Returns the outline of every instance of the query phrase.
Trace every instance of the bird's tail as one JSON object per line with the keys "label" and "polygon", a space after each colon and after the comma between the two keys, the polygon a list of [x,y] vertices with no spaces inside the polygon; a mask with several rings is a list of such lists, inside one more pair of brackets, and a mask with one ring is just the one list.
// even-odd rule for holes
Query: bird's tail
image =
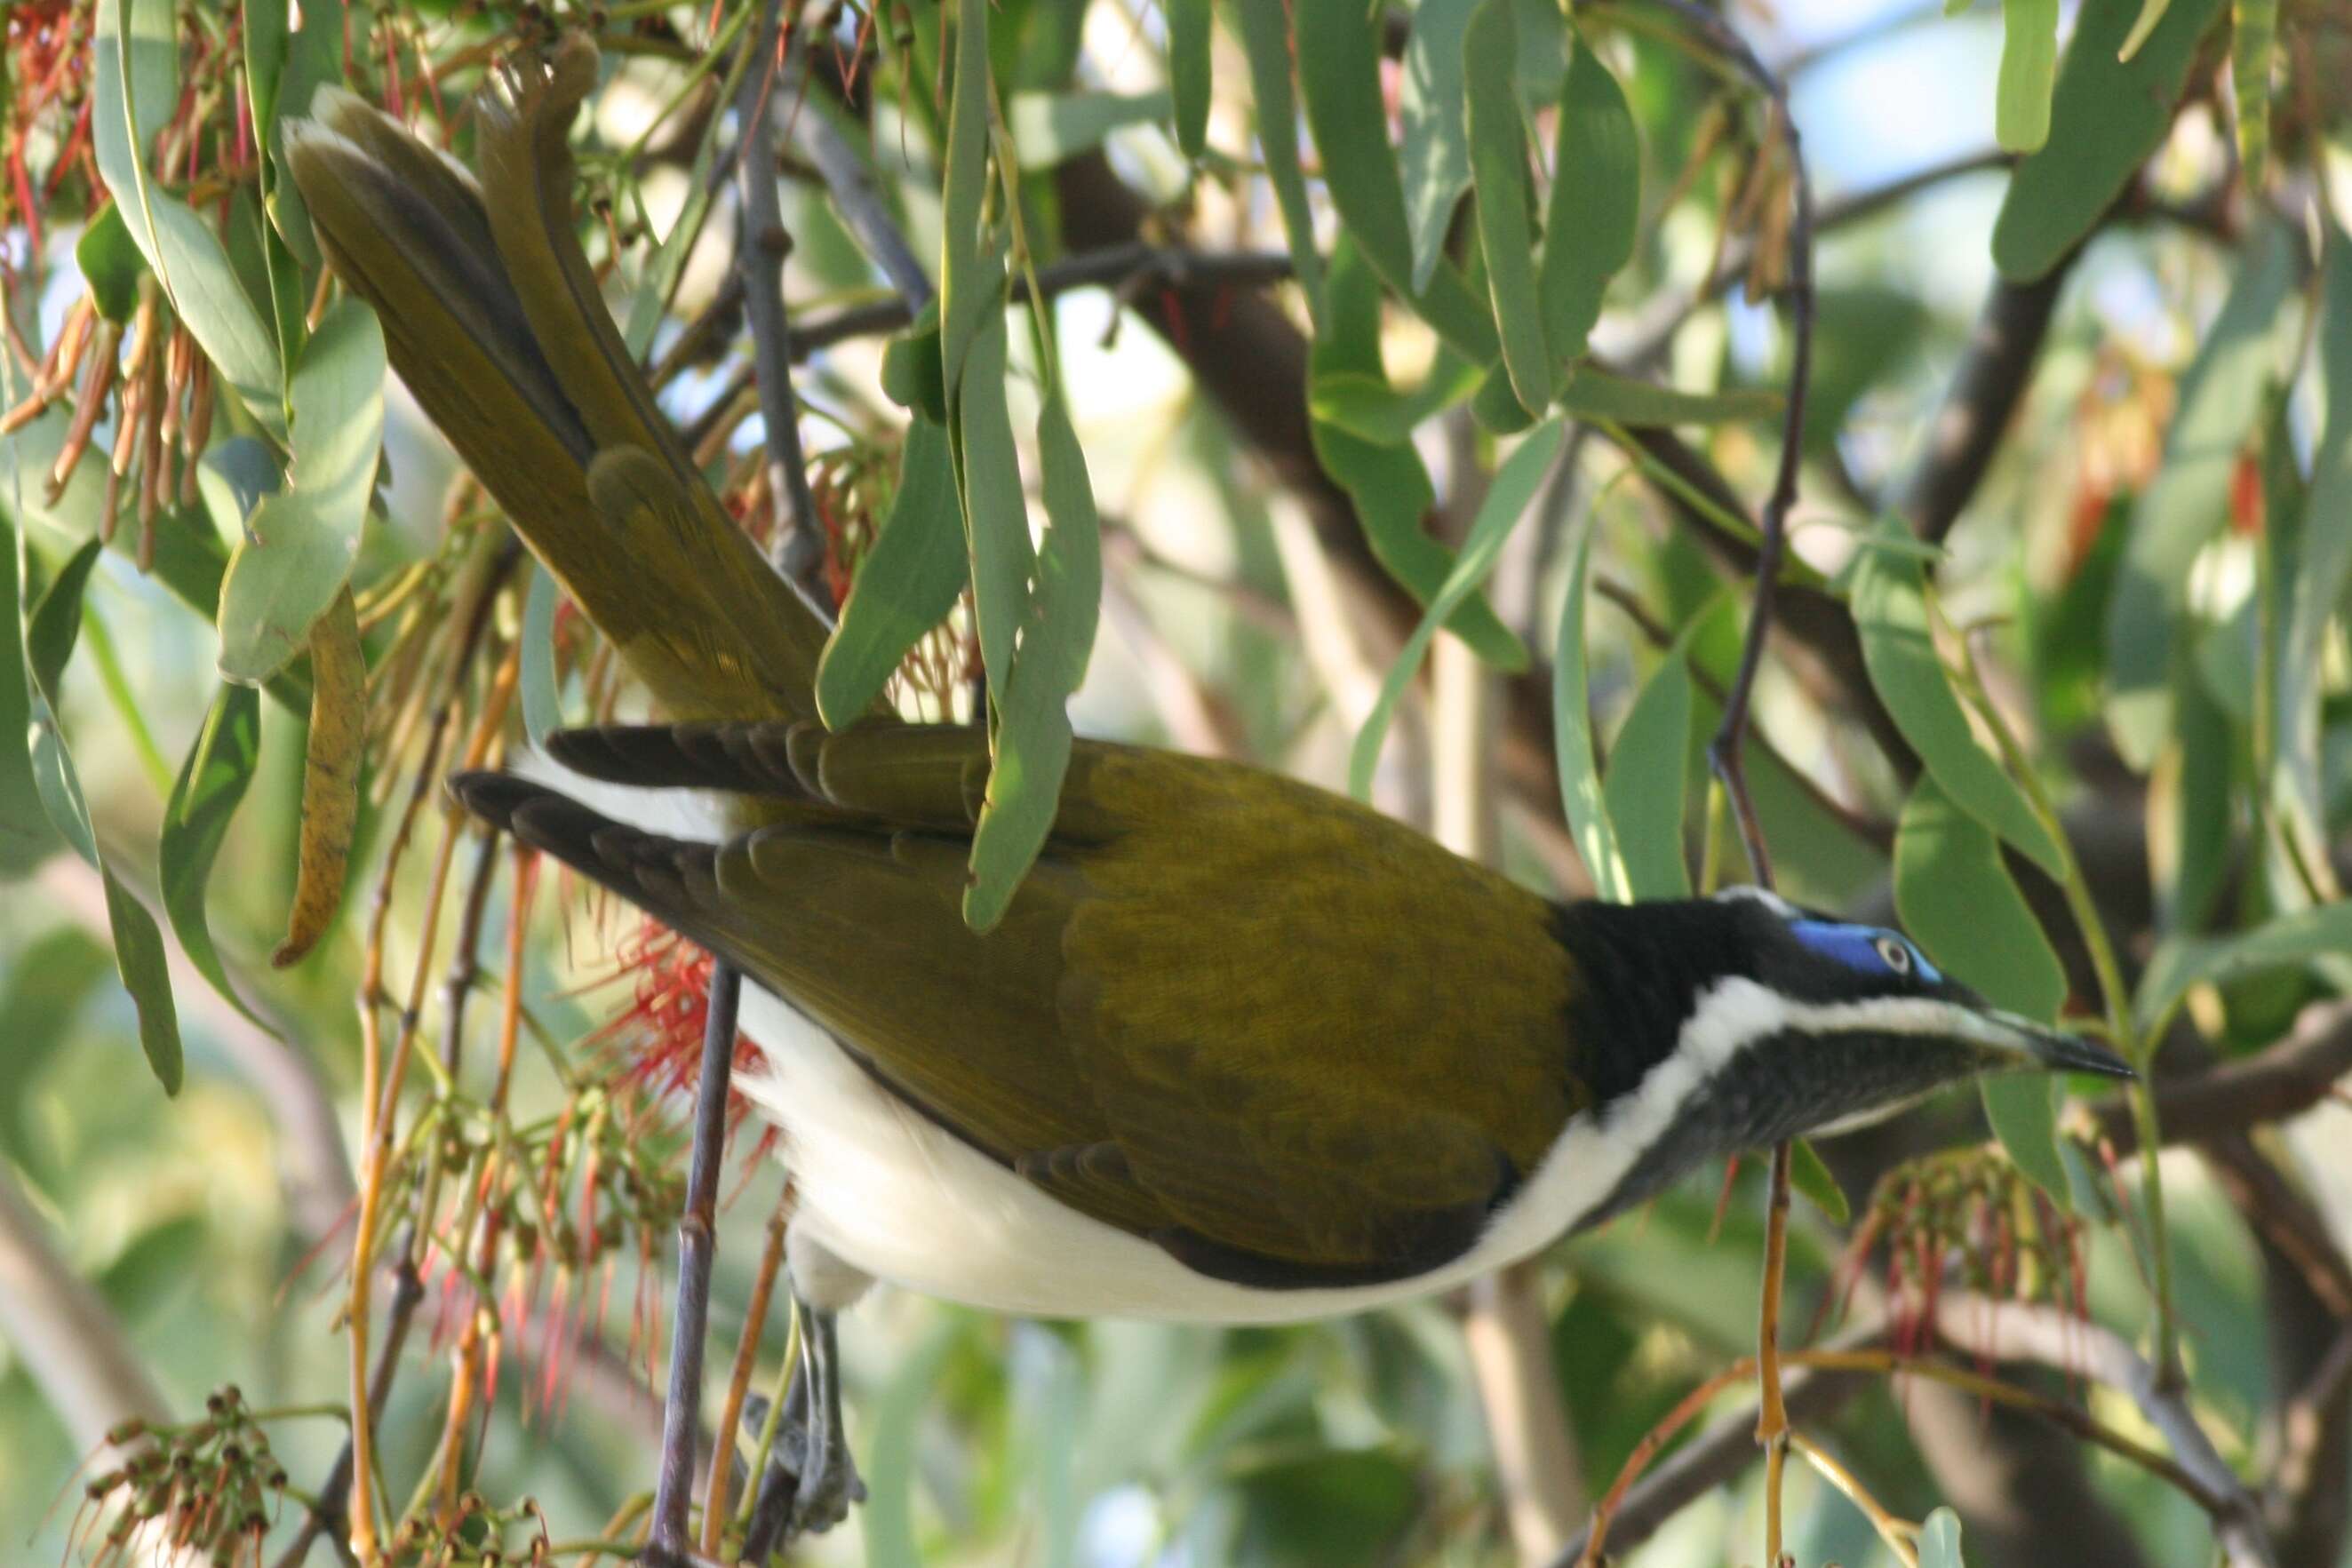
{"label": "bird's tail", "polygon": [[674,716],[681,718],[814,718],[813,680],[826,633],[821,622],[760,556],[700,476],[615,330],[573,230],[568,124],[596,76],[593,47],[574,37],[557,48],[545,68],[527,59],[480,105],[480,181],[358,98],[327,89],[286,132],[289,165],[334,271],[380,314],[393,366],[535,552]]}

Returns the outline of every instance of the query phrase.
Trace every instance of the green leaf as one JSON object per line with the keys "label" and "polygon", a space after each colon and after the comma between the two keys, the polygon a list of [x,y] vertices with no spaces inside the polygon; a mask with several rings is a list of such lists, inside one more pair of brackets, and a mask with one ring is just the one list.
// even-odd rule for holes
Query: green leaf
{"label": "green leaf", "polygon": [[294,453],[285,488],[262,499],[245,524],[245,537],[230,563],[221,593],[219,669],[225,679],[256,685],[274,674],[307,648],[311,627],[346,585],[358,550],[382,448],[385,360],[383,332],[372,310],[358,298],[346,298],[331,309],[306,345],[291,387]]}
{"label": "green leaf", "polygon": [[1552,360],[1545,346],[1543,312],[1538,284],[1528,200],[1528,149],[1513,80],[1517,37],[1511,0],[1484,0],[1472,17],[1465,37],[1464,73],[1466,89],[1466,126],[1477,219],[1489,292],[1505,363],[1521,406],[1538,415],[1549,405],[1552,388]]}
{"label": "green leaf", "polygon": [[904,332],[887,340],[879,378],[885,393],[897,404],[944,426],[948,420],[940,307],[936,296]]}
{"label": "green leaf", "polygon": [[1919,1568],[1965,1568],[1961,1549],[1961,1526],[1958,1515],[1948,1507],[1938,1507],[1923,1522],[1918,1540]]}
{"label": "green leaf", "polygon": [[223,685],[180,771],[165,808],[159,851],[159,883],[163,909],[184,953],[218,994],[265,1032],[276,1033],[248,1006],[231,983],[211,935],[206,910],[206,887],[232,820],[255,774],[260,750],[259,697],[251,687]]}
{"label": "green leaf", "polygon": [[1564,813],[1573,839],[1599,897],[1616,903],[1629,903],[1635,897],[1630,873],[1620,849],[1599,773],[1591,721],[1590,687],[1585,649],[1584,622],[1591,547],[1599,522],[1597,512],[1589,507],[1573,528],[1568,579],[1556,637],[1553,689],[1555,753]]}
{"label": "green leaf", "polygon": [[1171,96],[1167,90],[1124,95],[1104,91],[1032,92],[1013,95],[1005,105],[1006,121],[1024,169],[1045,169],[1097,149],[1115,131],[1167,120],[1171,111]]}
{"label": "green leaf", "polygon": [[1634,427],[1717,423],[1738,420],[1777,418],[1784,403],[1782,393],[1766,389],[1743,389],[1710,393],[1691,392],[1657,385],[1584,364],[1577,367],[1557,396],[1558,406],[1575,418],[1591,421],[1607,420]]}
{"label": "green leaf", "polygon": [[2158,930],[2168,934],[2205,928],[2230,871],[2232,851],[2231,771],[2236,745],[2230,720],[2194,670],[2184,668],[2179,676],[2176,729],[2149,778],[2147,808],[2150,870],[2156,885]]}
{"label": "green leaf", "polygon": [[1314,218],[1299,159],[1286,0],[1225,0],[1249,66],[1260,150],[1282,214],[1296,280],[1307,302],[1310,321],[1320,330],[1323,315],[1323,263],[1315,240]]}
{"label": "green leaf", "polygon": [[275,334],[237,279],[224,246],[212,228],[184,203],[154,187],[143,162],[156,128],[176,106],[177,50],[170,0],[100,0],[92,57],[92,136],[96,161],[131,240],[160,279],[176,312],[248,412],[274,434],[283,434],[283,375]]}
{"label": "green leaf", "polygon": [[1851,1220],[1851,1209],[1846,1196],[1824,1161],[1808,1139],[1800,1137],[1791,1140],[1790,1183],[1792,1189],[1814,1204],[1834,1225],[1843,1226]]}
{"label": "green leaf", "polygon": [[2119,61],[2128,62],[2137,55],[2169,7],[2170,0],[2141,0],[2141,8],[2118,52]]}
{"label": "green leaf", "polygon": [[1206,122],[1212,92],[1211,0],[1168,0],[1166,11],[1169,45],[1169,75],[1174,101],[1176,141],[1187,159],[1199,160],[1205,151]]}
{"label": "green leaf", "polygon": [[1424,290],[1436,272],[1458,202],[1470,186],[1471,173],[1465,123],[1463,46],[1465,34],[1477,0],[1424,0],[1413,11],[1403,59],[1400,107],[1402,128],[1400,164],[1411,251],[1411,287]]}
{"label": "green leaf", "polygon": [[1504,462],[1473,520],[1460,554],[1390,671],[1351,749],[1349,789],[1358,799],[1366,799],[1395,706],[1416,674],[1436,632],[1481,585],[1493,568],[1514,527],[1529,507],[1561,445],[1565,426],[1556,421],[1537,428]]}
{"label": "green leaf", "polygon": [[2327,231],[2315,359],[2326,413],[2313,452],[2314,472],[2304,507],[2278,671],[2276,719],[2279,768],[2302,820],[2315,826],[2328,821],[2323,752],[2322,697],[2328,624],[2344,613],[2346,593],[2352,589],[2352,236],[2332,225]]}
{"label": "green leaf", "polygon": [[28,672],[25,664],[17,580],[19,550],[13,520],[0,523],[0,613],[5,635],[0,635],[0,879],[12,880],[31,871],[55,849],[58,841],[37,787],[27,739],[31,711],[28,700]]}
{"label": "green leaf", "polygon": [[1685,659],[1676,648],[1643,685],[1618,734],[1603,780],[1603,800],[1634,899],[1683,898],[1691,892],[1684,835],[1694,689]]}
{"label": "green leaf", "polygon": [[2221,0],[2175,0],[2147,43],[2126,62],[2117,57],[2136,0],[2086,0],[2057,73],[2045,143],[2019,165],[2011,181],[1993,237],[1993,256],[2000,272],[2013,282],[2030,282],[2045,275],[2085,236],[2166,134],[2198,45]]}
{"label": "green leaf", "polygon": [[555,667],[554,626],[561,589],[546,568],[532,559],[520,637],[518,687],[526,734],[534,749],[542,747],[547,734],[565,726]]}
{"label": "green leaf", "polygon": [[136,311],[139,282],[150,271],[123,219],[120,204],[110,204],[86,228],[75,246],[76,263],[101,318],[119,325],[128,324]]}
{"label": "green leaf", "polygon": [[1454,267],[1442,262],[1423,290],[1412,289],[1412,243],[1399,171],[1390,143],[1380,83],[1379,29],[1367,25],[1360,0],[1293,0],[1299,82],[1307,120],[1323,158],[1326,184],[1345,230],[1381,280],[1410,303],[1454,350],[1477,363],[1491,361],[1498,350],[1494,326],[1486,306]]}
{"label": "green leaf", "polygon": [[[246,50],[255,131],[269,152],[261,170],[262,191],[272,234],[289,254],[283,257],[313,273],[321,261],[300,192],[285,172],[284,123],[289,117],[307,115],[319,87],[342,83],[345,0],[300,0],[300,30],[288,31],[293,7],[285,0],[245,0]],[[282,341],[299,341],[291,333],[280,333]]]}
{"label": "green leaf", "polygon": [[623,329],[622,340],[632,361],[642,362],[650,350],[689,256],[702,232],[717,183],[712,177],[721,117],[713,115],[702,137],[688,175],[688,196],[671,226],[641,268]]}
{"label": "green leaf", "polygon": [[[2011,152],[2032,153],[2042,148],[2050,137],[2052,99],[2056,77],[2060,13],[2059,0],[2002,0],[2003,44],[1996,90],[1996,139],[2000,147]],[[2165,0],[2150,0],[2159,6]]]}
{"label": "green leaf", "polygon": [[1631,256],[1638,230],[1641,196],[1641,148],[1638,131],[1623,90],[1598,56],[1579,38],[1566,72],[1555,136],[1554,176],[1545,221],[1541,283],[1545,338],[1556,362],[1572,362],[1581,357],[1610,280]]}
{"label": "green leaf", "polygon": [[[85,584],[100,547],[94,538],[75,553],[38,601],[24,614],[19,630],[26,670],[30,766],[37,791],[53,826],[101,879],[113,938],[117,968],[137,1012],[141,1042],[152,1069],[168,1094],[176,1094],[182,1081],[182,1051],[161,936],[151,914],[124,888],[102,858],[84,795],[55,709],[58,688],[79,632]],[[16,577],[22,581],[30,559],[21,532],[16,538]]]}
{"label": "green leaf", "polygon": [[[1899,818],[1894,859],[1894,896],[1903,925],[1935,964],[2002,1009],[2042,1023],[2053,1021],[2068,990],[2063,966],[2005,865],[1991,831],[1954,804],[1931,777],[1924,777],[1914,789]],[[2068,1204],[2068,1188],[2055,1144],[2054,1079],[2038,1072],[1989,1076],[1979,1082],[1990,1121],[2014,1164],[2058,1203]]]}
{"label": "green leaf", "polygon": [[1383,375],[1344,371],[1316,378],[1309,386],[1309,410],[1314,418],[1335,426],[1348,434],[1381,445],[1398,445],[1409,440],[1415,426],[1468,395],[1481,381],[1482,371],[1442,347],[1423,386],[1408,392],[1392,388]]}
{"label": "green leaf", "polygon": [[[1101,588],[1099,521],[1084,457],[1057,375],[1041,407],[1037,430],[1041,489],[1049,523],[1037,559],[1037,588],[1010,679],[1003,689],[986,794],[974,833],[963,914],[970,927],[982,932],[996,925],[1052,830],[1073,741],[1066,704],[1085,676],[1097,625]],[[1051,360],[1050,342],[1041,344],[1041,358]]]}
{"label": "green leaf", "polygon": [[2318,959],[2339,958],[2352,949],[2352,900],[2275,918],[2248,932],[2221,938],[2175,937],[2159,943],[2140,982],[2134,1010],[2144,1037],[2158,1032],[2179,1001],[2193,988],[2249,971],[2296,966]]}
{"label": "green leaf", "polygon": [[1035,557],[1004,389],[1007,331],[1003,312],[992,312],[973,343],[961,383],[950,388],[950,400],[958,417],[954,440],[976,622],[984,671],[999,697],[1013,670],[1016,632],[1024,620]]}
{"label": "green leaf", "polygon": [[[1435,505],[1435,494],[1423,462],[1411,445],[1370,443],[1326,422],[1310,418],[1310,438],[1321,466],[1349,496],[1374,556],[1395,580],[1425,606],[1451,570],[1454,554],[1426,533],[1423,519]],[[1344,236],[1334,251],[1327,281],[1325,326],[1310,350],[1310,387],[1341,375],[1360,375],[1384,382],[1379,346],[1380,289],[1353,241]],[[1458,608],[1447,628],[1465,639],[1487,663],[1510,671],[1524,667],[1526,651],[1479,593]]]}
{"label": "green leaf", "polygon": [[940,291],[942,384],[951,411],[965,373],[965,361],[991,318],[1001,314],[1003,283],[1001,252],[982,220],[990,179],[989,161],[990,131],[988,40],[989,6],[982,0],[956,0],[954,52],[942,190],[943,256]]}
{"label": "green leaf", "polygon": [[[2019,788],[1991,754],[1979,745],[1930,637],[1920,563],[1908,554],[1890,549],[1871,548],[1867,540],[1853,559],[1851,601],[1869,675],[1901,732],[1918,752],[1929,773],[1951,800],[2054,875],[2060,874],[2061,855]],[[1882,525],[1879,537],[1907,539],[1895,524]]]}
{"label": "green leaf", "polygon": [[2233,0],[2231,78],[2236,112],[2236,131],[2244,183],[2251,192],[2264,189],[2270,142],[2273,63],[2275,56],[2279,0]]}
{"label": "green leaf", "polygon": [[919,417],[910,424],[901,455],[898,487],[888,513],[870,550],[861,560],[838,622],[818,665],[814,692],[820,715],[830,728],[841,728],[868,712],[910,647],[948,615],[969,578],[950,439],[942,427]]}
{"label": "green leaf", "polygon": [[2227,521],[2231,485],[2263,405],[2263,387],[2276,371],[2284,308],[2294,273],[2294,241],[2282,225],[2265,222],[2241,261],[2235,281],[2194,362],[2183,377],[2161,466],[2139,498],[2111,605],[2108,627],[2108,722],[2119,749],[2135,768],[2151,768],[2171,729],[2175,647],[2179,622],[2187,612],[2188,580],[2197,558]]}

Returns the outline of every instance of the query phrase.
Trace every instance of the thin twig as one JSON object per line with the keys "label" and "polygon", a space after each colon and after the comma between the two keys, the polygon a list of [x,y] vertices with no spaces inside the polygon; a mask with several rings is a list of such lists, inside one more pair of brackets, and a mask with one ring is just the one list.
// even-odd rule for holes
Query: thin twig
{"label": "thin twig", "polygon": [[679,1222],[679,1281],[674,1325],[663,1437],[648,1562],[675,1563],[688,1560],[688,1513],[691,1503],[715,1237],[715,1211],[741,981],[740,972],[722,958],[714,964],[709,989],[707,1019],[685,1207]]}
{"label": "thin twig", "polygon": [[770,560],[822,621],[830,625],[834,609],[823,577],[826,542],[806,471],[792,378],[793,334],[783,302],[782,270],[791,242],[781,217],[772,115],[780,99],[776,61],[784,0],[768,0],[751,42],[752,68],[744,72],[737,106],[742,138],[737,160],[741,217],[735,266],[742,283],[747,325],[753,348],[753,368],[765,429],[766,471],[772,502],[778,512]]}
{"label": "thin twig", "polygon": [[787,1227],[793,1203],[793,1188],[786,1184],[767,1222],[765,1245],[753,1284],[724,1403],[721,1407],[707,1486],[700,1548],[706,1555],[718,1555],[729,1511],[729,1492],[736,1448],[736,1433],[757,1361],[773,1287],[782,1267]]}

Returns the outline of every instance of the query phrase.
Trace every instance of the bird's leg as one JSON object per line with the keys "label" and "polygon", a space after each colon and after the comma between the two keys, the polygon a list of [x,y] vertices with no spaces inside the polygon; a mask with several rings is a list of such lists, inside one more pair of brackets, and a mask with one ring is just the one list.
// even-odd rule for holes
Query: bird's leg
{"label": "bird's leg", "polygon": [[825,1531],[845,1520],[850,1506],[866,1495],[848,1448],[840,1404],[835,1314],[811,1306],[795,1292],[795,1303],[802,1323],[798,1363],[787,1388],[778,1427],[777,1443],[761,1483],[746,1540],[745,1562],[763,1562],[771,1550],[799,1534]]}

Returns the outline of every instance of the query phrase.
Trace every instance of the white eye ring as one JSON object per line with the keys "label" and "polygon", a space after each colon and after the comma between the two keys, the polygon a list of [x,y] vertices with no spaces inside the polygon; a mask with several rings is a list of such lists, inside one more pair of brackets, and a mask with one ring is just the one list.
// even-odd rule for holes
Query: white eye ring
{"label": "white eye ring", "polygon": [[1912,951],[1903,940],[1891,935],[1882,935],[1875,938],[1874,945],[1877,954],[1891,971],[1899,976],[1909,976],[1916,966]]}

